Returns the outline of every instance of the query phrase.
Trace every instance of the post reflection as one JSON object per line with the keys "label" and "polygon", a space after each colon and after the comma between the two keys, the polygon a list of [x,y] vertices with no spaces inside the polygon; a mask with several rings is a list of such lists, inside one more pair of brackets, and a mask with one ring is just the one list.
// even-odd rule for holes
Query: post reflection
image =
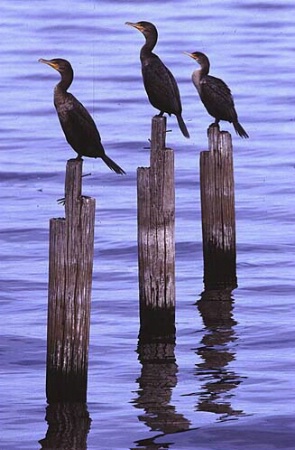
{"label": "post reflection", "polygon": [[202,293],[201,298],[197,303],[198,309],[202,317],[205,328],[205,332],[201,342],[202,345],[197,349],[197,354],[201,357],[202,361],[196,365],[196,375],[200,379],[202,386],[199,396],[197,410],[218,414],[221,421],[230,418],[237,417],[243,415],[243,411],[234,409],[231,403],[235,388],[241,383],[242,379],[239,375],[229,368],[229,363],[235,360],[235,342],[238,338],[233,327],[237,324],[233,317],[233,313],[234,301],[231,294],[231,290],[225,290],[223,291],[206,291]]}
{"label": "post reflection", "polygon": [[54,403],[48,405],[46,409],[46,420],[48,424],[48,429],[45,438],[39,441],[42,450],[62,449],[65,450],[87,450],[87,436],[90,429],[91,420],[85,403]]}
{"label": "post reflection", "polygon": [[[171,398],[173,390],[177,383],[177,373],[178,369],[175,356],[175,332],[164,335],[140,333],[137,351],[138,349],[139,360],[142,365],[141,374],[137,381],[139,386],[137,393],[137,397],[134,401],[134,406],[143,412],[137,417],[152,431],[167,433],[173,433],[182,430],[187,430],[191,423],[181,414],[177,413],[175,407],[171,403]],[[148,439],[136,442],[137,448],[144,449],[169,448],[169,443],[158,447]]]}

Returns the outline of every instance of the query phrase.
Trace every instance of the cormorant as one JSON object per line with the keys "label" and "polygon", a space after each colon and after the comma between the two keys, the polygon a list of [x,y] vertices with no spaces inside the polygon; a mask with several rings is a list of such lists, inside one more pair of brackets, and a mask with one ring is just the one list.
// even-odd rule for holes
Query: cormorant
{"label": "cormorant", "polygon": [[73,80],[74,76],[72,66],[67,60],[61,59],[50,59],[52,60],[39,59],[39,62],[47,64],[59,72],[61,76],[61,81],[55,86],[54,93],[54,103],[59,119],[62,128],[67,141],[78,155],[76,159],[81,159],[83,156],[97,158],[101,158],[109,168],[119,174],[125,174],[124,170],[120,167],[111,159],[106,155],[101,140],[100,135],[94,121],[84,106],[72,94],[67,92]]}
{"label": "cormorant", "polygon": [[200,98],[209,114],[215,118],[215,124],[218,124],[221,119],[232,123],[237,134],[242,137],[248,138],[249,136],[238,121],[238,117],[235,109],[234,102],[231,92],[228,86],[220,79],[210,75],[208,75],[210,66],[209,58],[204,53],[199,52],[187,53],[186,54],[195,60],[200,64],[201,69],[194,71],[192,75],[192,81],[198,91]]}
{"label": "cormorant", "polygon": [[160,117],[166,112],[170,115],[173,114],[176,116],[179,126],[184,136],[189,138],[189,134],[182,117],[182,108],[179,90],[175,79],[170,70],[166,67],[158,56],[152,52],[157,42],[158,34],[156,27],[151,22],[141,21],[137,23],[126,22],[126,24],[135,28],[142,32],[146,40],[140,52],[140,57],[142,69],[143,82],[150,102],[156,109],[160,110]]}

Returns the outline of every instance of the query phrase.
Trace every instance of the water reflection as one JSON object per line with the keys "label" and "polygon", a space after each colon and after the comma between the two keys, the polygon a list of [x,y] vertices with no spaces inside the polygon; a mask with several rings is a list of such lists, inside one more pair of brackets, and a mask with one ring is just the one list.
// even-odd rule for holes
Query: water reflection
{"label": "water reflection", "polygon": [[[189,428],[190,423],[182,414],[178,414],[174,406],[170,404],[173,389],[177,383],[177,375],[178,367],[176,363],[175,352],[175,332],[165,335],[155,334],[147,336],[146,334],[140,334],[138,344],[138,349],[139,359],[142,365],[141,374],[137,381],[139,386],[137,393],[138,395],[134,402],[134,406],[144,411],[137,417],[152,431],[167,433],[172,433]],[[158,445],[154,444],[151,440],[136,441],[137,449],[156,449],[169,448],[169,443]]]}
{"label": "water reflection", "polygon": [[54,403],[46,407],[46,420],[48,424],[48,429],[45,438],[39,441],[41,445],[41,449],[45,449],[50,450],[54,449],[73,450],[87,450],[87,436],[90,428],[91,420],[85,403]]}
{"label": "water reflection", "polygon": [[197,410],[209,412],[220,415],[219,420],[225,420],[242,415],[244,411],[234,409],[231,404],[231,400],[234,395],[233,391],[242,381],[241,377],[228,367],[229,363],[235,360],[235,353],[233,344],[238,338],[233,327],[237,324],[233,317],[233,310],[234,302],[231,294],[231,290],[225,290],[221,291],[206,291],[202,293],[201,298],[197,303],[198,309],[202,317],[205,327],[205,332],[201,342],[202,345],[196,351],[203,361],[196,365],[196,374],[202,384],[202,388],[198,395],[198,399]]}

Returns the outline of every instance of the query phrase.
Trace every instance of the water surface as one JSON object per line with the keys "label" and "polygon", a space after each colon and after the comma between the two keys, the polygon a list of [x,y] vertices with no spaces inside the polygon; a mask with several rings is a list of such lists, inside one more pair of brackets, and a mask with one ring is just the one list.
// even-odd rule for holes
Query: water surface
{"label": "water surface", "polygon": [[[89,449],[221,449],[290,449],[294,438],[293,325],[294,295],[294,71],[293,54],[295,6],[291,0],[272,2],[226,0],[222,2],[185,0],[176,6],[175,2],[64,1],[60,2],[34,0],[29,2],[7,2],[3,5],[0,36],[1,60],[0,89],[1,95],[0,122],[1,218],[1,323],[0,340],[1,368],[0,391],[1,450],[40,449],[47,432],[45,385],[48,251],[48,224],[50,218],[63,216],[63,208],[55,201],[62,196],[66,160],[75,155],[64,140],[52,103],[52,92],[59,74],[36,61],[40,58],[62,57],[71,60],[76,77],[71,90],[92,113],[98,125],[106,151],[128,174],[124,177],[115,176],[101,161],[85,159],[84,193],[95,197],[97,202],[88,399],[88,412],[91,419],[90,431],[86,411],[81,433]],[[167,145],[175,149],[177,285],[177,345],[168,347],[176,362],[157,367],[140,363],[138,356],[138,299],[136,233],[136,168],[149,165],[148,143],[151,117],[157,112],[148,103],[141,81],[139,53],[144,38],[138,31],[124,25],[125,21],[150,20],[158,26],[159,40],[156,51],[177,77],[182,98],[183,114],[191,135],[190,141],[183,138],[173,117],[168,119]],[[240,120],[250,137],[246,142],[235,135],[230,124],[223,123],[222,127],[233,135],[235,173],[238,265],[238,287],[223,304],[221,313],[212,318],[199,302],[203,288],[203,276],[199,192],[199,152],[207,148],[206,130],[211,120],[200,101],[190,78],[196,64],[182,52],[206,52],[211,60],[211,72],[228,83],[233,92]]]}

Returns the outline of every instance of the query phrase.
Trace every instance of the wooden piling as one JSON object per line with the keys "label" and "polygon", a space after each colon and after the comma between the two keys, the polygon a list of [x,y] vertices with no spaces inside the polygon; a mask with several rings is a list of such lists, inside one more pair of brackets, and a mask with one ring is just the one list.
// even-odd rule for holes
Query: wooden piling
{"label": "wooden piling", "polygon": [[66,401],[75,402],[86,402],[87,392],[87,381],[91,294],[94,242],[95,199],[81,196],[82,186],[82,161],[70,159],[67,163],[65,186],[65,218],[50,219],[49,268],[48,315],[47,334],[47,358],[46,391],[48,403],[62,402]]}
{"label": "wooden piling", "polygon": [[175,310],[175,198],[174,175],[174,151],[165,147],[166,125],[166,117],[156,116],[152,118],[150,168],[138,168],[137,176],[138,208],[138,248],[139,282],[140,314],[141,331],[146,334],[161,332],[174,332]]}
{"label": "wooden piling", "polygon": [[203,151],[200,155],[200,179],[203,245],[204,271],[204,279],[205,289],[214,289],[233,288],[237,287],[236,266],[236,242],[235,219],[234,186],[233,155],[231,136],[229,132],[220,132],[219,126],[209,126],[208,133],[209,151]]}

